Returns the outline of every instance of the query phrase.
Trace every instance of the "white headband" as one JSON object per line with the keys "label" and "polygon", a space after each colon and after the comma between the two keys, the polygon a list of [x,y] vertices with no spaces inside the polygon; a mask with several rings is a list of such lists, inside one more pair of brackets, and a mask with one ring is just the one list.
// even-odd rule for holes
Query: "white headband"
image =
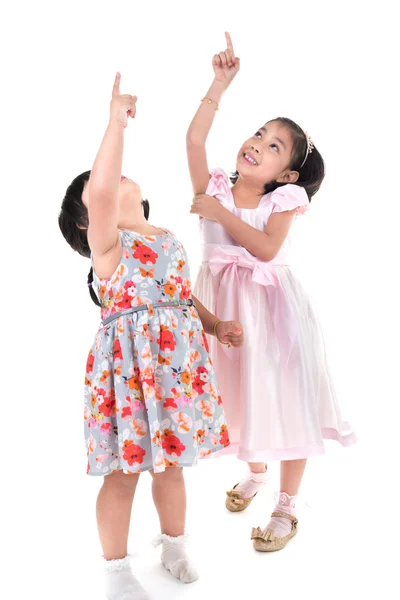
{"label": "white headband", "polygon": [[305,157],[300,167],[300,169],[303,167],[307,159],[309,154],[311,154],[315,146],[314,145],[311,138],[307,132],[306,131],[302,132],[304,133],[307,143],[307,149]]}

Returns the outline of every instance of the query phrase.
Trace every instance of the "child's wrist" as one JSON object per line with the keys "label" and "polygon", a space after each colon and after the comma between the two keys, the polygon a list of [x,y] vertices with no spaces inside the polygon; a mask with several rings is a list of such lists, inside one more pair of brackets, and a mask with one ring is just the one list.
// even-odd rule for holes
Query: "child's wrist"
{"label": "child's wrist", "polygon": [[218,319],[216,319],[213,325],[212,330],[212,335],[214,335],[214,338],[215,336],[217,340],[219,340],[217,330],[218,326],[222,321]]}
{"label": "child's wrist", "polygon": [[219,102],[229,85],[225,82],[220,81],[216,79],[214,79],[206,95],[212,98],[216,101]]}
{"label": "child's wrist", "polygon": [[117,120],[111,118],[108,123],[107,130],[113,132],[124,132],[125,130],[125,125]]}
{"label": "child's wrist", "polygon": [[215,87],[215,88],[220,90],[223,93],[229,87],[230,83],[230,82],[217,79],[218,78],[214,78],[213,83],[212,81],[211,87]]}

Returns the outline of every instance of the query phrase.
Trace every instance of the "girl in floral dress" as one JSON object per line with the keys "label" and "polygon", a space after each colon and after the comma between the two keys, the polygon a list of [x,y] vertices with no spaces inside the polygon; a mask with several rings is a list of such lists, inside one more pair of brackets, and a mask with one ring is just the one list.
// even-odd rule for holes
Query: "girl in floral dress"
{"label": "girl in floral dress", "polygon": [[142,201],[139,185],[121,175],[124,135],[129,117],[135,118],[137,97],[119,94],[120,75],[117,74],[113,90],[109,123],[92,170],[77,177],[67,189],[59,218],[60,230],[73,249],[93,259],[88,281],[91,297],[100,308],[102,321],[87,360],[85,387],[85,435],[88,459],[87,474],[105,477],[97,502],[98,529],[105,560],[105,579],[107,598],[114,600],[129,600],[149,597],[132,574],[127,553],[127,544],[132,503],[140,472],[149,470],[153,479],[153,499],[159,515],[161,531],[154,544],[162,544],[162,562],[173,575],[188,584],[199,577],[186,552],[185,520],[186,502],[182,467],[195,465],[198,459],[228,446],[229,440],[224,413],[204,333],[217,335],[222,342],[237,346],[243,342],[240,323],[222,322],[204,308],[192,295],[189,269],[184,248],[171,232],[148,225],[149,205]]}

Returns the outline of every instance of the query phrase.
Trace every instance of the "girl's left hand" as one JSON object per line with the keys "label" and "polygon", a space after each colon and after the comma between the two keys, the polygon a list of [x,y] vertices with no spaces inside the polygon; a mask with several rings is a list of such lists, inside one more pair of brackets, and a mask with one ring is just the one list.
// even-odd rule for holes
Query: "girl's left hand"
{"label": "girl's left hand", "polygon": [[191,209],[191,214],[196,214],[204,218],[214,221],[218,221],[220,213],[223,208],[219,202],[215,197],[204,194],[197,194],[193,199]]}
{"label": "girl's left hand", "polygon": [[234,347],[239,347],[243,345],[243,329],[240,323],[235,321],[222,321],[217,324],[216,330],[217,338],[221,343],[233,346]]}

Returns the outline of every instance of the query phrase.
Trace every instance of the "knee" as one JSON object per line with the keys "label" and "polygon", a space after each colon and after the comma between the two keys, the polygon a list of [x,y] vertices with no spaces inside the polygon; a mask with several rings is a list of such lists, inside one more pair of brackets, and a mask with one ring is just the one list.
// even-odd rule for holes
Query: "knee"
{"label": "knee", "polygon": [[134,492],[136,488],[139,478],[139,474],[124,474],[121,470],[111,474],[104,477],[104,481],[103,486],[109,489],[111,489],[117,493],[121,492],[125,494],[130,492]]}
{"label": "knee", "polygon": [[167,467],[166,470],[160,473],[154,473],[154,471],[150,471],[153,479],[153,483],[162,485],[168,483],[177,483],[183,481],[183,469],[180,467]]}

